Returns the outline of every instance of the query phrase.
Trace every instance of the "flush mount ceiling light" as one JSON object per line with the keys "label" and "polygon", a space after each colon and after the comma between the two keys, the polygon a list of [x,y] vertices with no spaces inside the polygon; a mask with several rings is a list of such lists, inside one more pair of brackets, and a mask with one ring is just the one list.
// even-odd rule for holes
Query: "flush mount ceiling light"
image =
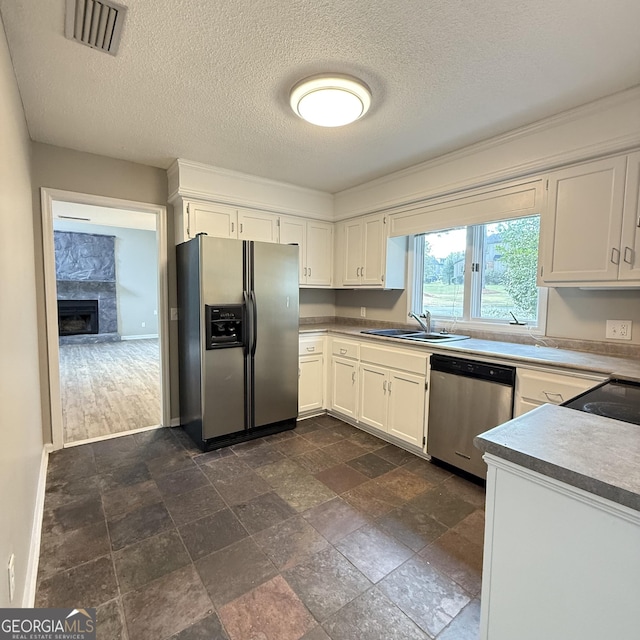
{"label": "flush mount ceiling light", "polygon": [[348,76],[334,74],[314,76],[301,81],[293,87],[290,97],[290,103],[293,110],[298,116],[315,125],[327,127],[339,127],[353,122],[361,117],[368,111],[371,100],[371,95],[368,87],[356,79]]}

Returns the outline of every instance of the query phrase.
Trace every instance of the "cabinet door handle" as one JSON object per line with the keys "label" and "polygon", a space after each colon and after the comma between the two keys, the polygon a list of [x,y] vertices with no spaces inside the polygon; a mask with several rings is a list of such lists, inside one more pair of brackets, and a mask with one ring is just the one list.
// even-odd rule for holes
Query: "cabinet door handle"
{"label": "cabinet door handle", "polygon": [[389,381],[388,386],[388,391],[390,395],[392,390],[392,385],[391,381]]}
{"label": "cabinet door handle", "polygon": [[383,382],[383,392],[386,393],[387,387],[387,382],[385,379]]}
{"label": "cabinet door handle", "polygon": [[543,391],[543,393],[549,402],[555,403],[558,402],[562,402],[565,400],[564,399],[561,393],[549,392]]}
{"label": "cabinet door handle", "polygon": [[341,348],[340,349],[340,354],[343,355],[347,353],[347,349]]}
{"label": "cabinet door handle", "polygon": [[352,383],[355,383],[355,379],[356,373],[354,370],[352,373]]}
{"label": "cabinet door handle", "polygon": [[356,277],[359,277],[360,275],[360,267],[357,267],[356,272]]}
{"label": "cabinet door handle", "polygon": [[240,223],[239,229],[241,234],[242,232],[243,234],[243,223]]}
{"label": "cabinet door handle", "polygon": [[301,369],[299,366],[298,371],[298,376],[300,379],[301,375]]}
{"label": "cabinet door handle", "polygon": [[307,346],[306,349],[309,352],[313,352],[315,351],[315,347],[311,346],[312,347]]}
{"label": "cabinet door handle", "polygon": [[618,265],[619,265],[620,259],[620,252],[618,248],[614,247],[613,247],[611,251],[611,255],[610,260],[613,264]]}
{"label": "cabinet door handle", "polygon": [[309,266],[308,273],[309,277],[311,277],[311,269]]}
{"label": "cabinet door handle", "polygon": [[624,262],[630,264],[630,266],[633,262],[633,249],[627,246],[626,246],[624,250]]}
{"label": "cabinet door handle", "polygon": [[231,231],[233,234],[235,227],[235,226],[234,222],[231,222]]}
{"label": "cabinet door handle", "polygon": [[307,267],[305,267],[304,270],[304,276],[307,276]]}
{"label": "cabinet door handle", "polygon": [[360,276],[363,277],[364,277],[364,269],[363,265],[360,269]]}

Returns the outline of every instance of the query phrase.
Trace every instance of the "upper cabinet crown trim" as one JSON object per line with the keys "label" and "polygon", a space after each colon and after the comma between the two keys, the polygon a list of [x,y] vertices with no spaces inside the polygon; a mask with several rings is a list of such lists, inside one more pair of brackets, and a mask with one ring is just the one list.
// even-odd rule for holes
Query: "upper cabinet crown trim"
{"label": "upper cabinet crown trim", "polygon": [[174,202],[180,198],[202,200],[229,205],[247,207],[276,213],[291,214],[302,217],[333,221],[333,196],[328,193],[299,186],[182,159],[178,159],[167,170],[168,179],[169,201]]}

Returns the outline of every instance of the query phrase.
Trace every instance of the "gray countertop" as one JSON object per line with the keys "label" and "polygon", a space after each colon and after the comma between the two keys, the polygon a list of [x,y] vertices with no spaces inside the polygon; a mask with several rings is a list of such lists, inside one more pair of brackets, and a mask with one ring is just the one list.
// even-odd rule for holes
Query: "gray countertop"
{"label": "gray countertop", "polygon": [[555,405],[544,405],[476,437],[474,442],[479,449],[564,483],[584,490],[640,512],[640,426],[594,415]]}
{"label": "gray countertop", "polygon": [[330,332],[354,338],[371,340],[396,346],[423,349],[431,353],[445,353],[493,358],[509,361],[513,361],[515,365],[524,364],[566,368],[636,381],[640,381],[640,363],[636,359],[599,355],[591,353],[533,345],[476,339],[472,338],[445,344],[427,344],[408,341],[390,337],[373,336],[362,333],[363,327],[343,324],[300,325],[300,333]]}

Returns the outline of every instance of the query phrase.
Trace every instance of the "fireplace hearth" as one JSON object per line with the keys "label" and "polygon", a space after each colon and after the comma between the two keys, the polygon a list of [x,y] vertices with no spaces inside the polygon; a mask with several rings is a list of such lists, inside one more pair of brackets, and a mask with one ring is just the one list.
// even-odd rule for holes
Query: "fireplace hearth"
{"label": "fireplace hearth", "polygon": [[98,300],[62,300],[58,299],[58,314],[59,336],[65,336],[95,334],[99,334],[99,325]]}

